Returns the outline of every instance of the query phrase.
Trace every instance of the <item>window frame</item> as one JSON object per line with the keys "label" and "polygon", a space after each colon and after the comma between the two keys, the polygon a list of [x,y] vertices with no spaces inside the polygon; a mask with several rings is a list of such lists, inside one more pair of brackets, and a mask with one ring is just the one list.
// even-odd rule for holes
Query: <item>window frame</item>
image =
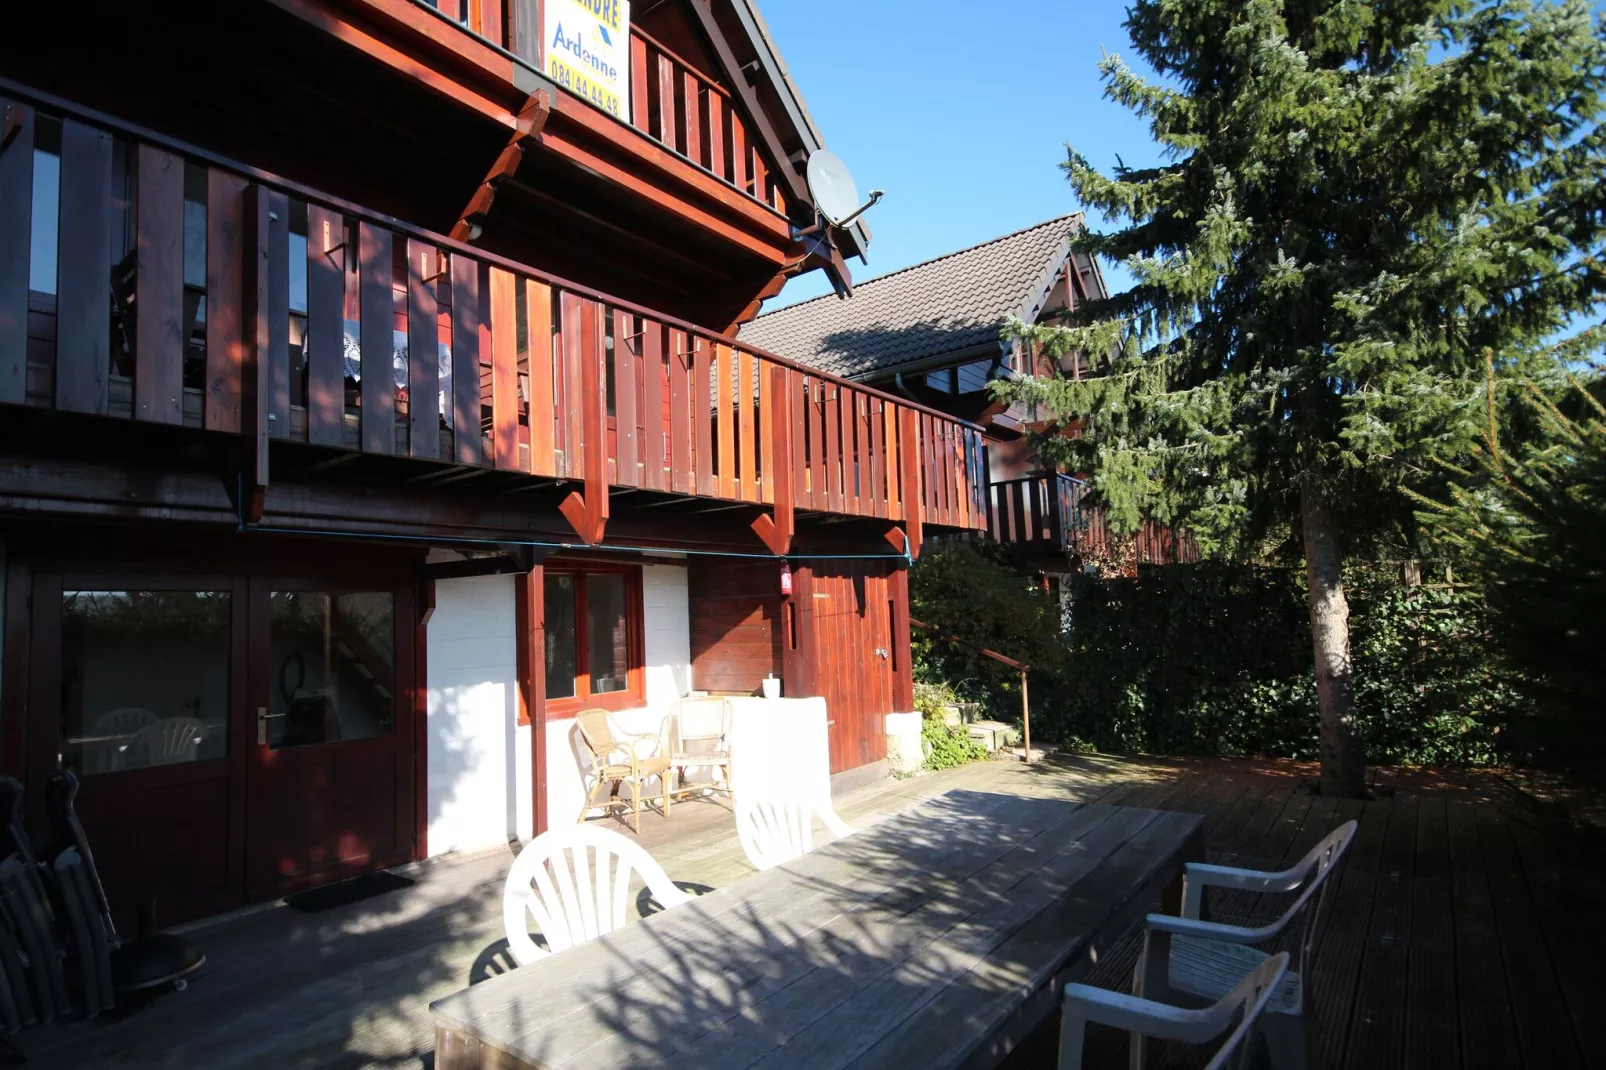
{"label": "window frame", "polygon": [[[546,576],[559,574],[573,576],[575,597],[575,695],[555,698],[546,698],[545,623],[543,619],[542,668],[542,692],[546,719],[569,718],[585,709],[602,708],[613,712],[645,706],[644,612],[642,567],[638,565],[566,560],[548,560],[543,569],[541,597],[544,605]],[[589,650],[589,630],[586,625],[587,575],[622,575],[625,579],[626,651],[626,687],[619,691],[594,694],[590,693]],[[529,724],[527,713],[521,711],[520,724]]]}

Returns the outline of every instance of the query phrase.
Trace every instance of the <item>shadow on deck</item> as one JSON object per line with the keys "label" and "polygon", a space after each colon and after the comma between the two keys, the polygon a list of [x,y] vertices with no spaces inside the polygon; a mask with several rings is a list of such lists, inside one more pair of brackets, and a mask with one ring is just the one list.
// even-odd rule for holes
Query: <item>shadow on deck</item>
{"label": "shadow on deck", "polygon": [[[1597,837],[1580,837],[1531,807],[1493,774],[1382,771],[1377,802],[1318,799],[1300,789],[1313,768],[1287,762],[1127,759],[1100,756],[1025,765],[986,763],[903,781],[883,780],[838,796],[839,812],[861,827],[930,796],[966,788],[1203,813],[1210,860],[1269,869],[1296,858],[1333,826],[1354,816],[1361,823],[1323,934],[1316,973],[1325,1066],[1374,1068],[1431,1066],[1584,1067],[1606,1061],[1606,985],[1598,968],[1606,949],[1598,912],[1606,897],[1606,871]],[[415,886],[316,915],[277,906],[213,921],[192,930],[209,955],[206,971],[186,990],[121,1019],[38,1027],[15,1037],[33,1065],[73,1067],[430,1067],[433,1038],[428,1002],[511,967],[501,935],[500,895],[512,851],[500,850],[409,866]],[[726,803],[711,800],[677,804],[670,819],[644,814],[641,840],[676,881],[718,888],[749,875]],[[1139,945],[1136,932],[1093,970],[1092,982],[1126,990]],[[1125,1038],[1108,1030],[1090,1037],[1092,1066],[1125,1065]],[[1240,922],[1272,915],[1274,902],[1223,900],[1217,918]],[[1011,1057],[1011,1067],[1052,1065],[1054,1037],[1044,1035]]]}

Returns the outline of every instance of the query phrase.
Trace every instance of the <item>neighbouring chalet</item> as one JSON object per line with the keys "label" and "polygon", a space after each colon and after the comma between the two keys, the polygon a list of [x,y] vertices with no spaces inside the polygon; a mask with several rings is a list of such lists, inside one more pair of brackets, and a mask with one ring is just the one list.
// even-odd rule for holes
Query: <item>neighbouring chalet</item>
{"label": "neighbouring chalet", "polygon": [[[1026,438],[1036,416],[1020,403],[1007,407],[990,396],[989,382],[1013,374],[1052,375],[1047,359],[1002,336],[1003,322],[1012,315],[1029,324],[1057,325],[1083,303],[1109,294],[1098,261],[1071,251],[1069,239],[1083,227],[1083,214],[1073,213],[857,284],[846,302],[828,295],[763,314],[741,328],[740,339],[797,362],[979,424],[984,428],[990,478],[986,527],[995,540],[1017,552],[1034,570],[1053,577],[1081,558],[1101,558],[1111,550],[1101,509],[1084,503],[1088,484],[1042,466]],[[1191,541],[1180,547],[1171,532],[1150,522],[1134,542],[1139,561],[1158,562],[1192,556]],[[1080,378],[1094,370],[1082,354],[1071,354],[1059,361],[1059,373]]]}
{"label": "neighbouring chalet", "polygon": [[570,734],[576,711],[602,705],[628,730],[657,732],[671,704],[694,692],[751,695],[773,673],[786,695],[826,698],[832,772],[883,761],[886,714],[912,708],[906,565],[927,536],[984,528],[987,482],[982,434],[935,390],[792,361],[734,332],[796,272],[822,270],[843,295],[869,231],[820,228],[802,166],[822,142],[751,0],[639,0],[614,27],[587,28],[581,55],[611,54],[582,71],[554,51],[556,0],[242,0],[226,4],[22,5],[0,35],[0,597],[0,769],[23,780],[39,837],[43,783],[63,766],[82,776],[80,810],[120,916],[153,902],[160,923],[198,916],[394,863],[526,837],[581,812],[583,775]]}

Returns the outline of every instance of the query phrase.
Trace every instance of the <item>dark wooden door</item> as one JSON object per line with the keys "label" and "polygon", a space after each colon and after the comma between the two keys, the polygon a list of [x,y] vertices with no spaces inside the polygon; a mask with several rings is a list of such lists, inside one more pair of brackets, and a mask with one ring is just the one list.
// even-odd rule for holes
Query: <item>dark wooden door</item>
{"label": "dark wooden door", "polygon": [[32,574],[30,705],[27,784],[35,834],[46,833],[42,802],[46,783],[60,767],[75,771],[81,782],[76,805],[119,928],[132,932],[138,911],[149,908],[160,925],[240,906],[244,902],[243,855],[244,796],[233,773],[245,725],[248,584],[239,577],[129,571],[90,573],[43,568]]}
{"label": "dark wooden door", "polygon": [[413,849],[414,826],[413,701],[415,598],[410,585],[371,584],[348,587],[327,583],[259,578],[252,580],[249,762],[245,877],[249,897],[262,898],[410,859]]}
{"label": "dark wooden door", "polygon": [[830,754],[832,773],[879,761],[886,757],[885,715],[893,709],[893,659],[890,568],[879,561],[831,561],[814,570],[812,586],[816,660],[815,676],[817,692],[826,698],[830,728]]}

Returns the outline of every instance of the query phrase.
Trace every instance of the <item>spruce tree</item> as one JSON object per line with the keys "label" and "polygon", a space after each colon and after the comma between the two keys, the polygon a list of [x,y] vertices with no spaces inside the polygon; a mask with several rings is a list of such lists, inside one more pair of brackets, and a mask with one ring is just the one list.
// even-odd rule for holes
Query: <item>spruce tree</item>
{"label": "spruce tree", "polygon": [[1125,22],[1134,50],[1159,77],[1149,80],[1111,56],[1102,64],[1107,96],[1147,119],[1164,162],[1102,173],[1072,149],[1065,167],[1079,200],[1118,225],[1073,239],[1077,251],[1127,263],[1137,280],[1131,290],[1083,307],[1069,328],[1006,327],[1053,357],[1075,350],[1110,358],[1093,378],[1002,382],[999,392],[1035,403],[1048,428],[1034,437],[1044,458],[1093,476],[1116,526],[1132,529],[1144,515],[1186,524],[1208,552],[1229,553],[1280,533],[1304,560],[1321,720],[1322,792],[1352,795],[1365,792],[1363,750],[1355,729],[1343,562],[1379,541],[1409,538],[1410,504],[1402,489],[1466,451],[1482,428],[1483,350],[1514,363],[1594,308],[1602,291],[1603,137],[1598,127],[1606,53],[1586,2],[1537,0],[1135,0]]}
{"label": "spruce tree", "polygon": [[[1422,497],[1424,527],[1437,543],[1483,582],[1492,633],[1515,673],[1515,682],[1541,713],[1514,742],[1523,756],[1580,773],[1599,783],[1603,738],[1599,719],[1606,708],[1606,580],[1606,401],[1606,376],[1600,368],[1581,369],[1561,383],[1496,382],[1492,359],[1489,366],[1490,419],[1474,464],[1438,500]],[[1516,406],[1531,425],[1502,436],[1495,401]]]}

